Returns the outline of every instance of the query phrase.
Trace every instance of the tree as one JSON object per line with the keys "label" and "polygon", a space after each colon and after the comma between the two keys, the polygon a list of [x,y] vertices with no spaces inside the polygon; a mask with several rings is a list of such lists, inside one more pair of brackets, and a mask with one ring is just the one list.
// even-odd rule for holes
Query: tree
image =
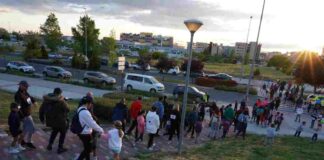
{"label": "tree", "polygon": [[286,73],[289,73],[287,72],[291,71],[292,63],[287,56],[283,55],[276,55],[272,57],[269,61],[267,65],[267,66],[271,67],[275,67],[278,70],[280,70]]}
{"label": "tree", "polygon": [[41,32],[44,36],[45,42],[48,48],[53,52],[57,51],[58,47],[61,43],[61,38],[62,34],[60,28],[58,20],[55,15],[54,13],[50,13],[44,24],[40,26],[40,30]]}
{"label": "tree", "polygon": [[0,39],[6,40],[10,40],[10,36],[9,32],[5,29],[4,28],[0,28]]}
{"label": "tree", "polygon": [[324,85],[324,60],[320,58],[318,54],[310,52],[305,52],[301,53],[296,63],[296,69],[294,75],[294,77],[297,83],[307,83],[314,86],[314,94],[319,86]]}
{"label": "tree", "polygon": [[[98,46],[99,42],[98,38],[99,34],[99,29],[96,28],[94,20],[92,20],[88,15],[84,15],[86,16],[80,17],[79,23],[76,27],[72,27],[72,32],[75,43],[78,43],[81,47],[75,49],[81,49],[78,51],[83,53],[83,54],[88,56],[89,60],[92,56],[92,54],[99,54],[93,52],[98,51]],[[87,36],[87,54],[86,55],[85,45],[85,36]]]}
{"label": "tree", "polygon": [[[190,67],[191,72],[200,72],[202,71],[204,67],[204,63],[202,61],[195,59],[193,59],[191,63],[191,69]],[[183,64],[181,65],[181,69],[182,71],[186,71],[187,70],[187,66],[188,60],[184,60]]]}
{"label": "tree", "polygon": [[27,30],[25,37],[24,35],[24,39],[26,46],[26,48],[24,54],[24,59],[36,58],[40,58],[41,56],[40,40],[40,36],[38,32],[28,31]]}
{"label": "tree", "polygon": [[161,71],[159,72],[167,71],[172,68],[176,66],[177,64],[177,63],[174,59],[170,59],[166,57],[161,57],[157,63],[155,67]]}
{"label": "tree", "polygon": [[23,37],[22,32],[21,34],[19,30],[19,32],[13,31],[12,34],[13,35],[16,37],[17,41],[23,41]]}
{"label": "tree", "polygon": [[114,38],[110,37],[103,37],[102,41],[101,39],[101,44],[102,52],[108,54],[106,55],[111,55],[109,54],[113,51],[115,51],[116,46],[116,42]]}
{"label": "tree", "polygon": [[244,60],[243,61],[244,65],[247,65],[249,62],[250,58],[250,54],[249,53],[245,53],[244,56]]}
{"label": "tree", "polygon": [[157,60],[161,58],[166,58],[166,55],[163,53],[159,52],[155,51],[157,52],[153,52],[152,55],[152,59]]}
{"label": "tree", "polygon": [[110,32],[109,37],[114,39],[115,41],[116,37],[116,33],[114,29],[110,30]]}
{"label": "tree", "polygon": [[141,49],[137,52],[139,52],[139,57],[137,61],[137,64],[142,65],[151,64],[152,56],[151,52],[150,54],[148,48],[143,48],[145,49]]}
{"label": "tree", "polygon": [[48,59],[48,52],[47,52],[45,47],[43,44],[41,47],[41,57],[44,59]]}

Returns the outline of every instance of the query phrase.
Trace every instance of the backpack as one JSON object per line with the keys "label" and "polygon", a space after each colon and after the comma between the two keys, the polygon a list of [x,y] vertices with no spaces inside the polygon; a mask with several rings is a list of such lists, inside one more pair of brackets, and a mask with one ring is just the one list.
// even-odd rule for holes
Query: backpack
{"label": "backpack", "polygon": [[247,119],[245,115],[244,114],[240,114],[240,116],[238,118],[239,122],[246,123],[247,121]]}
{"label": "backpack", "polygon": [[84,110],[85,110],[87,109],[83,108],[81,109],[77,112],[76,113],[73,117],[72,120],[70,129],[72,133],[76,134],[80,134],[83,130],[85,126],[81,126],[81,124],[79,120],[79,113]]}
{"label": "backpack", "polygon": [[39,111],[39,117],[41,122],[44,122],[45,121],[46,126],[49,127],[53,127],[53,123],[55,123],[55,119],[57,116],[57,115],[54,110],[53,104],[51,103],[43,103],[40,108]]}

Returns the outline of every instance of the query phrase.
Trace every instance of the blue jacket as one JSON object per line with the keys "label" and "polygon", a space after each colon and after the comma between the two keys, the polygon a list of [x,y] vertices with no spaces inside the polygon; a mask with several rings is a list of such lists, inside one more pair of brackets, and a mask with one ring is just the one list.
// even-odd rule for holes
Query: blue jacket
{"label": "blue jacket", "polygon": [[14,111],[10,112],[10,114],[8,118],[8,123],[10,131],[15,133],[18,132],[18,131],[20,127],[20,117],[18,112],[12,112]]}
{"label": "blue jacket", "polygon": [[153,107],[154,105],[157,109],[157,113],[160,119],[162,119],[164,114],[164,106],[162,102],[158,101],[156,101],[155,103],[154,101]]}
{"label": "blue jacket", "polygon": [[112,116],[112,120],[114,121],[118,120],[122,121],[127,119],[128,114],[128,110],[127,106],[121,103],[117,103],[115,107],[113,109]]}

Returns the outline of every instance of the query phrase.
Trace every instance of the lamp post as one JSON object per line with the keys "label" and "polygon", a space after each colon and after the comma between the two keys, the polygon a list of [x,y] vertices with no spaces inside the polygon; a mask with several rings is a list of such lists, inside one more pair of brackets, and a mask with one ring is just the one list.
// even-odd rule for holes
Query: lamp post
{"label": "lamp post", "polygon": [[265,5],[265,0],[263,0],[263,5],[260,19],[258,31],[257,35],[256,44],[254,51],[252,63],[251,67],[250,72],[248,83],[246,91],[246,102],[248,101],[249,91],[251,84],[252,79],[254,71],[255,62],[256,56],[258,49],[258,44],[260,32],[263,18],[264,11]]}
{"label": "lamp post", "polygon": [[243,78],[244,74],[244,62],[245,54],[249,54],[247,53],[248,49],[248,43],[250,31],[251,23],[253,17],[251,15],[250,17],[248,29],[246,40],[245,48],[245,52],[246,53],[242,54],[241,65],[241,78]]}
{"label": "lamp post", "polygon": [[189,82],[190,72],[192,57],[192,50],[193,38],[194,34],[203,24],[201,21],[193,19],[188,20],[184,21],[184,23],[190,32],[191,34],[189,49],[189,51],[186,74],[185,83],[185,88],[183,101],[181,117],[180,135],[178,147],[178,153],[181,154],[183,140],[184,132],[184,122],[185,118],[187,101],[188,95],[188,88]]}

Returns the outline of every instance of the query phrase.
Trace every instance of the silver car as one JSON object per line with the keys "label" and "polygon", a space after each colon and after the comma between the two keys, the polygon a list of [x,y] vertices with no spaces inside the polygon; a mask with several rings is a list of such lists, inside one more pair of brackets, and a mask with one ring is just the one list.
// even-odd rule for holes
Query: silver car
{"label": "silver car", "polygon": [[84,80],[84,83],[88,83],[90,82],[99,84],[97,83],[99,83],[103,85],[104,86],[105,86],[109,84],[114,84],[116,83],[116,79],[107,75],[107,74],[100,72],[92,71],[88,71],[86,72],[85,72],[83,80]]}
{"label": "silver car", "polygon": [[47,76],[51,77],[64,78],[68,79],[72,77],[72,76],[71,72],[67,71],[61,67],[53,66],[46,66],[44,69],[43,74],[46,78]]}

